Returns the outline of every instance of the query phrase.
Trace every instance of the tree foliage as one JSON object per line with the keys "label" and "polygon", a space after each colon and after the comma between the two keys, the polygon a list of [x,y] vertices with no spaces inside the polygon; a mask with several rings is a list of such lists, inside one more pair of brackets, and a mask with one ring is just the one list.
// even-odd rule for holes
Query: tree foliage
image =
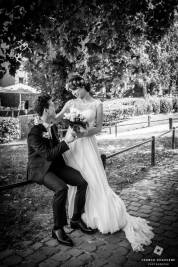
{"label": "tree foliage", "polygon": [[31,73],[31,82],[43,90],[62,96],[64,89],[66,79],[71,72],[77,72],[89,79],[96,91],[104,85],[110,89],[111,87],[120,88],[128,88],[127,83],[132,88],[137,80],[142,84],[145,91],[148,83],[145,79],[146,75],[151,80],[149,73],[153,69],[153,62],[147,50],[153,49],[169,31],[174,22],[175,9],[177,8],[177,0],[113,0],[109,1],[103,0],[74,0],[70,1],[58,0],[18,0],[8,1],[3,0],[0,7],[1,17],[0,21],[2,25],[0,35],[1,40],[0,61],[1,67],[0,72],[1,78],[5,72],[4,62],[9,62],[8,66],[11,74],[14,74],[20,63],[21,57],[27,57],[29,61],[27,68]]}

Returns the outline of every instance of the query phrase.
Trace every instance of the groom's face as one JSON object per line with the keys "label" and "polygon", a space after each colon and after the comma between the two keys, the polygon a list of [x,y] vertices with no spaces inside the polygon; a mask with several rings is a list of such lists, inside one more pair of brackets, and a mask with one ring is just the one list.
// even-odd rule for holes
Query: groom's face
{"label": "groom's face", "polygon": [[50,108],[46,109],[46,113],[48,118],[55,118],[56,115],[54,102],[51,100],[49,100],[49,107]]}

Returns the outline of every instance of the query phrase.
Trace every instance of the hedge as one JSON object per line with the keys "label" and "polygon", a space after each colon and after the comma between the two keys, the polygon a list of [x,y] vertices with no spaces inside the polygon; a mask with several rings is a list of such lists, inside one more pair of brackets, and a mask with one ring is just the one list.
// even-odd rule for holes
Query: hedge
{"label": "hedge", "polygon": [[20,133],[19,120],[15,118],[1,118],[0,125],[0,143],[6,143],[11,141],[15,139],[19,139],[20,137]]}
{"label": "hedge", "polygon": [[178,112],[178,96],[170,97],[168,96],[162,97],[151,96],[146,99],[142,98],[126,98],[114,100],[103,102],[104,110],[104,125],[116,120],[122,120],[129,117],[134,116],[142,115],[147,114],[151,114],[149,113],[156,114],[163,113]]}

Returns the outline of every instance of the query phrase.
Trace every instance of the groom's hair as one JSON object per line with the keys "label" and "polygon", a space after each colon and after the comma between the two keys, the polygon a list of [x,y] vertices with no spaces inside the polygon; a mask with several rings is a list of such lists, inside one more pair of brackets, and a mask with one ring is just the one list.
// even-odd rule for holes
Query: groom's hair
{"label": "groom's hair", "polygon": [[34,111],[41,117],[43,114],[43,112],[45,108],[48,109],[49,107],[49,101],[51,98],[51,96],[47,94],[42,94],[38,96],[34,104]]}

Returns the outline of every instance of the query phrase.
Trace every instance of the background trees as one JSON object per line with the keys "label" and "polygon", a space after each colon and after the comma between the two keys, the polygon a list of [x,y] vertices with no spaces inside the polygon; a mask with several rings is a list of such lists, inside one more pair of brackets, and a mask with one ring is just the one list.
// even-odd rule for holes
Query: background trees
{"label": "background trees", "polygon": [[170,92],[174,88],[177,75],[175,68],[177,61],[176,53],[177,49],[176,44],[178,35],[177,30],[176,12],[177,4],[177,0],[135,0],[122,0],[118,1],[114,0],[110,1],[102,0],[77,0],[73,1],[51,0],[34,0],[30,1],[26,0],[18,0],[8,1],[3,0],[0,7],[2,28],[0,34],[1,41],[0,62],[1,67],[0,72],[1,78],[5,71],[4,62],[9,62],[9,69],[11,74],[14,74],[19,65],[21,57],[25,56],[29,59],[27,67],[31,74],[31,83],[45,91],[49,92],[63,98],[66,79],[73,71],[81,74],[91,81],[94,91],[100,90],[103,86],[112,94],[119,96],[124,95],[130,90],[141,91],[145,97],[149,93],[160,92],[160,88],[166,86]]}

